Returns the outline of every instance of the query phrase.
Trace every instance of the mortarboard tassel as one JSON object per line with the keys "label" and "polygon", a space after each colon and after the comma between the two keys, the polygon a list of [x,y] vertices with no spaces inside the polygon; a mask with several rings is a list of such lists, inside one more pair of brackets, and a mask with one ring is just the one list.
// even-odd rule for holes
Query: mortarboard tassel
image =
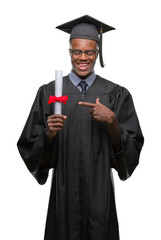
{"label": "mortarboard tassel", "polygon": [[102,53],[102,23],[101,25],[100,32],[100,36],[99,49],[99,55],[100,63],[101,67],[104,67],[104,65]]}

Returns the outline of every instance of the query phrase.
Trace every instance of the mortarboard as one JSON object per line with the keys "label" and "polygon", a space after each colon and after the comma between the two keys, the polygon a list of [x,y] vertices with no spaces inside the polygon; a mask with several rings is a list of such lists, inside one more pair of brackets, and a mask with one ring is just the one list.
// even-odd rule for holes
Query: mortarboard
{"label": "mortarboard", "polygon": [[101,67],[104,67],[103,59],[102,54],[102,34],[107,32],[111,30],[115,30],[116,29],[88,15],[86,15],[58,26],[56,28],[70,34],[70,40],[74,38],[82,38],[94,40],[99,44],[99,55]]}

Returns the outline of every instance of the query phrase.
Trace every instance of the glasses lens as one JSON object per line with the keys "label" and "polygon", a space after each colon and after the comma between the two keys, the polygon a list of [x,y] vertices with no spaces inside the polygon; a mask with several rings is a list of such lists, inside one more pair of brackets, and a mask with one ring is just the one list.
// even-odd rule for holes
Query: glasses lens
{"label": "glasses lens", "polygon": [[85,53],[89,56],[90,56],[94,55],[96,51],[94,50],[86,50]]}
{"label": "glasses lens", "polygon": [[98,51],[96,50],[88,50],[84,51],[77,49],[71,49],[70,51],[73,55],[78,56],[82,54],[83,53],[84,53],[88,56],[92,56]]}
{"label": "glasses lens", "polygon": [[83,52],[80,50],[75,50],[75,49],[71,51],[72,53],[73,54],[77,56],[81,54]]}

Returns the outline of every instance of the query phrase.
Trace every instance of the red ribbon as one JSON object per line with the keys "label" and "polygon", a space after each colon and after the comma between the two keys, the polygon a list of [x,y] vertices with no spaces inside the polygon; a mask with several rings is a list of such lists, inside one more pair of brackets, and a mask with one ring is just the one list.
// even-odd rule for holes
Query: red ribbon
{"label": "red ribbon", "polygon": [[61,102],[65,104],[66,104],[67,99],[68,101],[68,96],[63,96],[59,97],[53,96],[49,96],[49,99],[48,104],[55,102]]}

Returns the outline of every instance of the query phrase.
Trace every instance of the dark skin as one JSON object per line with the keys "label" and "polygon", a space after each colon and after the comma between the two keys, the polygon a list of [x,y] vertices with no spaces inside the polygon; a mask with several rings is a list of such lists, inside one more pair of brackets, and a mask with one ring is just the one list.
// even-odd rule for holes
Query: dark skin
{"label": "dark skin", "polygon": [[[115,152],[119,152],[121,149],[120,130],[118,122],[114,112],[99,102],[99,97],[98,99],[97,97],[95,105],[94,103],[82,102],[78,102],[78,104],[90,108],[90,113],[95,121],[98,121],[107,124],[107,130],[109,134],[114,151]],[[94,66],[97,58],[97,54],[93,54],[95,55],[89,57],[85,53],[81,53],[83,54],[79,56],[73,56],[71,53],[71,60],[73,69],[72,70],[77,76],[83,80],[90,76],[94,71]],[[48,127],[47,134],[47,141],[49,145],[51,145],[55,136],[59,130],[60,132],[64,126],[65,121],[67,117],[68,116],[55,114],[48,117],[47,122]],[[71,41],[71,46],[69,46],[73,49],[79,49],[83,51],[91,49],[96,50],[97,48],[97,42],[93,40],[76,38]],[[83,63],[83,68],[82,66]]]}
{"label": "dark skin", "polygon": [[[73,54],[70,55],[71,58],[72,70],[77,76],[83,80],[90,76],[94,71],[94,67],[96,62],[97,56],[98,58],[98,53],[93,54],[95,55],[89,56],[88,56],[84,53],[83,52],[80,56],[76,56]],[[83,51],[88,50],[98,50],[98,45],[96,41],[87,39],[82,39],[76,38],[71,40],[70,47],[72,49],[78,49]],[[85,68],[81,68],[81,66],[83,63],[86,67]]]}
{"label": "dark skin", "polygon": [[51,145],[52,143],[54,138],[58,131],[62,130],[63,127],[66,119],[67,119],[67,116],[59,114],[52,114],[54,115],[49,116],[47,120],[47,124],[48,128],[46,133],[48,145]]}

